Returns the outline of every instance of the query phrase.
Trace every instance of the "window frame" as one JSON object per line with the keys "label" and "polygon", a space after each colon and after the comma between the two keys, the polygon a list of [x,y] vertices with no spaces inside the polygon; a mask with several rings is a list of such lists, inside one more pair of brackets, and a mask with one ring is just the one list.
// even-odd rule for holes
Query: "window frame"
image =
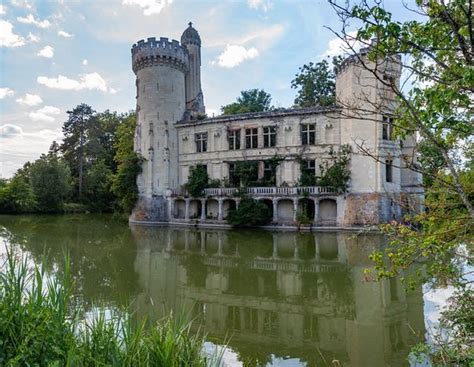
{"label": "window frame", "polygon": [[393,160],[389,159],[386,159],[385,162],[385,182],[388,183],[393,183]]}
{"label": "window frame", "polygon": [[228,146],[229,150],[240,150],[241,146],[241,132],[240,128],[235,130],[229,130],[228,133]]}
{"label": "window frame", "polygon": [[264,126],[263,129],[263,144],[264,148],[275,147],[277,143],[277,135],[276,126],[272,125],[268,126]]}
{"label": "window frame", "polygon": [[245,131],[245,145],[246,149],[254,149],[258,148],[258,128],[256,127],[254,128],[246,128]]}
{"label": "window frame", "polygon": [[198,153],[207,152],[208,142],[208,133],[206,132],[202,132],[198,133],[195,133],[196,152]]}
{"label": "window frame", "polygon": [[301,137],[301,144],[304,145],[316,145],[316,126],[315,122],[310,124],[301,124],[301,129],[300,133]]}
{"label": "window frame", "polygon": [[383,115],[382,120],[382,140],[389,141],[393,141],[393,123],[394,119],[393,116],[387,115]]}

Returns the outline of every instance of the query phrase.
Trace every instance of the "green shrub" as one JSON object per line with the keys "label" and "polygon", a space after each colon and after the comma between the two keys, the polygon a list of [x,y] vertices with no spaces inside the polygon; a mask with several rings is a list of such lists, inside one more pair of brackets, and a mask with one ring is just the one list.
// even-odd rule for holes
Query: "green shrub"
{"label": "green shrub", "polygon": [[202,165],[198,165],[191,168],[190,174],[187,183],[183,186],[189,193],[193,197],[198,197],[202,196],[205,188],[208,187],[209,181],[209,176],[207,172],[206,167]]}
{"label": "green shrub", "polygon": [[238,209],[230,211],[228,215],[227,220],[230,224],[237,226],[255,226],[268,224],[271,220],[271,213],[269,209],[266,205],[251,198],[245,197],[240,201]]}

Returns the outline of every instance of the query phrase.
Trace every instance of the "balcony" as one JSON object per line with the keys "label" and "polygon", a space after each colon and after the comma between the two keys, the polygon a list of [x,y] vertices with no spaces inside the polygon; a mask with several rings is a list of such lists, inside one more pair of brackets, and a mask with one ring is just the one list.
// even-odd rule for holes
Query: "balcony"
{"label": "balcony", "polygon": [[[240,189],[241,190],[245,190],[248,195],[253,196],[306,196],[304,195],[312,196],[328,194],[337,194],[337,190],[332,187],[306,186],[301,187],[249,187],[245,189]],[[238,188],[206,188],[204,191],[204,197],[229,197],[236,196],[239,189]],[[173,189],[169,192],[171,196],[189,196],[185,189]]]}

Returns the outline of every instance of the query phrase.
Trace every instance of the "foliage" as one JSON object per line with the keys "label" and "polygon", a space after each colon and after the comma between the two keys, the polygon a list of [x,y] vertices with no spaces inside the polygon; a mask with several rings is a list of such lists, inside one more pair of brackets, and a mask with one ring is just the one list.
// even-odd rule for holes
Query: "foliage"
{"label": "foliage", "polygon": [[114,159],[117,166],[117,171],[113,176],[111,189],[117,198],[120,207],[125,213],[129,213],[132,209],[138,197],[138,190],[136,180],[138,175],[141,171],[141,165],[143,161],[142,157],[137,154],[134,150],[133,143],[133,139],[136,127],[136,117],[134,113],[130,113],[123,116],[120,124],[117,129],[117,136],[115,145],[116,153]]}
{"label": "foliage", "polygon": [[189,193],[193,197],[198,197],[202,196],[205,188],[208,187],[209,179],[209,175],[208,175],[206,167],[202,165],[198,165],[191,168],[188,180],[184,187]]}
{"label": "foliage", "polygon": [[112,211],[115,198],[114,194],[111,189],[113,176],[111,170],[102,159],[94,163],[90,169],[86,172],[84,180],[84,201],[91,210],[97,212],[105,212]]}
{"label": "foliage", "polygon": [[33,212],[36,208],[37,203],[28,178],[23,175],[20,169],[11,180],[4,182],[0,188],[0,213],[7,214],[16,214]]}
{"label": "foliage", "polygon": [[68,196],[71,190],[71,177],[69,168],[63,160],[59,159],[57,155],[53,154],[43,155],[30,166],[30,179],[31,187],[37,202],[37,211],[45,213],[57,213],[62,211],[64,203]]}
{"label": "foliage", "polygon": [[70,111],[67,111],[68,115],[68,120],[64,123],[62,128],[64,136],[63,142],[61,148],[64,158],[68,163],[74,178],[77,178],[78,200],[82,200],[82,196],[84,169],[86,157],[86,153],[94,151],[97,147],[96,142],[91,138],[94,134],[94,130],[97,130],[97,121],[95,112],[88,104],[80,104]]}
{"label": "foliage", "polygon": [[259,112],[268,111],[272,109],[271,104],[271,95],[263,90],[255,89],[249,89],[251,90],[241,91],[241,95],[238,97],[236,102],[221,107],[223,115],[228,115],[251,112]]}
{"label": "foliage", "polygon": [[171,316],[147,328],[145,321],[134,324],[131,316],[127,311],[109,310],[106,317],[105,311],[100,309],[93,312],[92,316],[84,319],[84,312],[73,301],[73,286],[69,263],[66,258],[63,272],[52,275],[46,273],[44,267],[34,266],[31,270],[28,258],[19,259],[9,249],[4,267],[5,271],[0,274],[0,351],[0,363],[6,366],[31,365],[46,366],[122,366],[126,365],[143,366],[196,366],[219,365],[221,356],[208,357],[204,356],[202,350],[204,339],[200,334],[193,335],[190,323],[185,321],[184,317],[178,318]]}
{"label": "foliage", "polygon": [[337,153],[331,145],[329,152],[330,159],[324,161],[320,166],[320,176],[317,182],[319,186],[326,186],[333,187],[340,192],[347,192],[349,185],[350,177],[350,170],[349,166],[351,153],[351,147],[348,145],[341,145]]}
{"label": "foliage", "polygon": [[294,101],[294,106],[299,107],[326,106],[335,104],[335,69],[340,63],[342,57],[334,57],[332,61],[333,68],[331,69],[327,60],[323,60],[316,63],[311,62],[300,67],[298,72],[295,76],[291,83],[291,87],[297,90],[297,95]]}
{"label": "foliage", "polygon": [[258,161],[250,161],[246,160],[244,161],[239,161],[235,163],[235,173],[236,181],[239,181],[241,186],[248,187],[252,182],[256,182],[258,179]]}
{"label": "foliage", "polygon": [[241,200],[237,209],[229,211],[229,213],[227,217],[227,221],[231,224],[237,226],[258,226],[268,224],[271,220],[271,213],[269,209],[265,204],[248,197],[243,197]]}
{"label": "foliage", "polygon": [[[462,291],[469,281],[463,276],[466,271],[463,265],[472,265],[474,261],[472,254],[474,221],[473,166],[472,160],[474,128],[473,117],[474,44],[473,9],[471,2],[462,0],[447,1],[417,0],[413,12],[417,16],[407,21],[398,21],[384,8],[383,3],[362,1],[352,4],[348,2],[341,5],[335,0],[329,0],[341,20],[341,30],[335,33],[348,44],[354,44],[354,39],[350,37],[350,24],[360,24],[355,40],[368,47],[368,62],[362,62],[361,66],[396,97],[398,105],[394,113],[394,136],[403,139],[417,132],[419,136],[419,162],[407,159],[403,162],[411,169],[424,175],[425,203],[426,211],[419,214],[405,216],[405,223],[385,225],[382,229],[388,234],[390,241],[386,251],[374,253],[376,279],[394,276],[413,263],[422,261],[427,263],[427,277],[443,284],[450,284]],[[462,360],[469,345],[461,334],[456,334],[455,329],[459,320],[455,313],[466,302],[472,302],[472,295],[460,292],[443,317],[453,338],[440,340],[441,344],[434,350],[426,346],[425,350],[432,361],[447,365],[461,363],[472,364],[472,351],[469,360]],[[405,68],[400,85],[389,78],[383,78],[380,72],[387,57]],[[401,203],[406,209],[410,209],[410,200],[402,199]],[[472,346],[472,327],[469,331]],[[419,278],[427,279],[420,273]],[[377,40],[370,43],[365,40]]]}

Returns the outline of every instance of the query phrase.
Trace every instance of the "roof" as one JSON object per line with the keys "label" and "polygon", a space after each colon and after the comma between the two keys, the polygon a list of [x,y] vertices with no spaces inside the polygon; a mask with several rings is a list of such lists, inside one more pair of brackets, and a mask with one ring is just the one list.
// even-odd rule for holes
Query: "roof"
{"label": "roof", "polygon": [[201,40],[197,30],[192,27],[192,22],[187,23],[189,24],[188,28],[184,31],[181,37],[181,43],[182,45],[189,44],[196,44],[200,46],[201,44]]}
{"label": "roof", "polygon": [[201,120],[196,119],[179,121],[177,125],[178,126],[198,125],[214,123],[226,123],[236,121],[256,119],[273,118],[291,116],[311,115],[316,114],[321,114],[340,111],[341,108],[335,105],[330,106],[305,108],[283,109],[261,112],[253,112],[230,115],[223,115],[211,118],[208,118]]}

